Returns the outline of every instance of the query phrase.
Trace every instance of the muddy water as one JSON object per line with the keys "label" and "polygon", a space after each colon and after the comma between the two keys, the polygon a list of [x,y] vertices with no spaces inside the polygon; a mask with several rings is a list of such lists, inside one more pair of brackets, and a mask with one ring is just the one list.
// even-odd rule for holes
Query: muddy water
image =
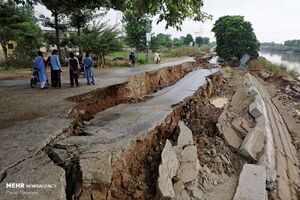
{"label": "muddy water", "polygon": [[264,57],[271,62],[277,64],[281,64],[285,65],[290,69],[296,69],[300,74],[300,54],[291,54],[283,52],[267,50],[262,50],[259,52],[260,56]]}

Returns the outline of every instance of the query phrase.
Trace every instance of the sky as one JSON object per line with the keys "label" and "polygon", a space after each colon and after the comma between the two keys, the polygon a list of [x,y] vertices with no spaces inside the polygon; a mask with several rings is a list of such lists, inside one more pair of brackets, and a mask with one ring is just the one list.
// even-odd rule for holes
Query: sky
{"label": "sky", "polygon": [[[172,38],[183,36],[185,36],[189,33],[195,37],[197,36],[208,37],[214,42],[214,33],[211,32],[214,22],[220,17],[226,15],[240,15],[245,16],[245,20],[250,21],[252,25],[257,37],[260,42],[271,42],[282,43],[286,40],[293,39],[300,39],[300,0],[224,0],[204,0],[204,6],[202,10],[212,15],[214,19],[203,23],[193,21],[188,19],[183,22],[182,31],[178,31],[173,28],[165,29],[165,23],[163,22],[156,24],[157,17],[153,16],[152,31],[154,34],[160,33],[171,34]],[[103,20],[107,22],[111,25],[120,24],[121,12],[109,11]],[[50,15],[50,12],[46,10],[43,6],[37,6],[35,9],[38,14]]]}

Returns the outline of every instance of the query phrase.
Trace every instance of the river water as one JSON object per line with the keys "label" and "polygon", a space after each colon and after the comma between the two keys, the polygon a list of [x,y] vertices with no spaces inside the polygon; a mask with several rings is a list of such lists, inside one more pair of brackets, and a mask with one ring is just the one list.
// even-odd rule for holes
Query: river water
{"label": "river water", "polygon": [[276,64],[282,64],[286,65],[289,69],[296,69],[299,73],[300,75],[300,54],[292,54],[283,52],[266,50],[263,49],[258,53],[261,54],[259,55],[264,57],[269,61]]}

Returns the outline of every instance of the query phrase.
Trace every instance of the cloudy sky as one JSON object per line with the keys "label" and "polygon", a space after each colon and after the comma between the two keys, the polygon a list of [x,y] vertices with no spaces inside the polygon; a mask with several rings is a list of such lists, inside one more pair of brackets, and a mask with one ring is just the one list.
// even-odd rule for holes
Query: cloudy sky
{"label": "cloudy sky", "polygon": [[[153,25],[153,32],[157,33],[161,32],[171,34],[173,38],[182,36],[190,33],[194,36],[199,36],[208,37],[214,40],[214,35],[211,30],[215,20],[224,15],[243,15],[247,21],[252,23],[254,30],[260,42],[268,42],[272,41],[281,43],[289,39],[300,39],[300,0],[223,0],[204,0],[204,6],[203,10],[213,16],[213,20],[202,23],[189,20],[184,21],[181,32],[171,28],[165,31],[165,23],[156,24],[156,19],[154,16]],[[107,15],[104,20],[112,25],[117,24],[121,17],[120,12],[110,11]],[[37,6],[36,9],[37,13],[42,13],[49,14],[46,9],[41,6]]]}

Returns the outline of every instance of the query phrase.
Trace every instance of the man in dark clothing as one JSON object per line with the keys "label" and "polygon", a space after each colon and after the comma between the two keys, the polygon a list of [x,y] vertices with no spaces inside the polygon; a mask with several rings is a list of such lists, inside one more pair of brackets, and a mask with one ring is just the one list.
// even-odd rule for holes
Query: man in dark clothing
{"label": "man in dark clothing", "polygon": [[134,67],[135,67],[136,59],[135,55],[133,51],[132,50],[129,56],[130,65]]}
{"label": "man in dark clothing", "polygon": [[52,54],[49,58],[51,67],[51,79],[52,87],[61,87],[61,74],[60,76],[61,70],[61,66],[58,55],[58,50],[54,50],[53,49]]}
{"label": "man in dark clothing", "polygon": [[74,80],[77,87],[79,86],[78,78],[79,76],[79,63],[77,58],[73,56],[75,55],[71,52],[72,53],[69,53],[70,58],[69,59],[69,69],[70,83],[72,88],[74,85]]}

